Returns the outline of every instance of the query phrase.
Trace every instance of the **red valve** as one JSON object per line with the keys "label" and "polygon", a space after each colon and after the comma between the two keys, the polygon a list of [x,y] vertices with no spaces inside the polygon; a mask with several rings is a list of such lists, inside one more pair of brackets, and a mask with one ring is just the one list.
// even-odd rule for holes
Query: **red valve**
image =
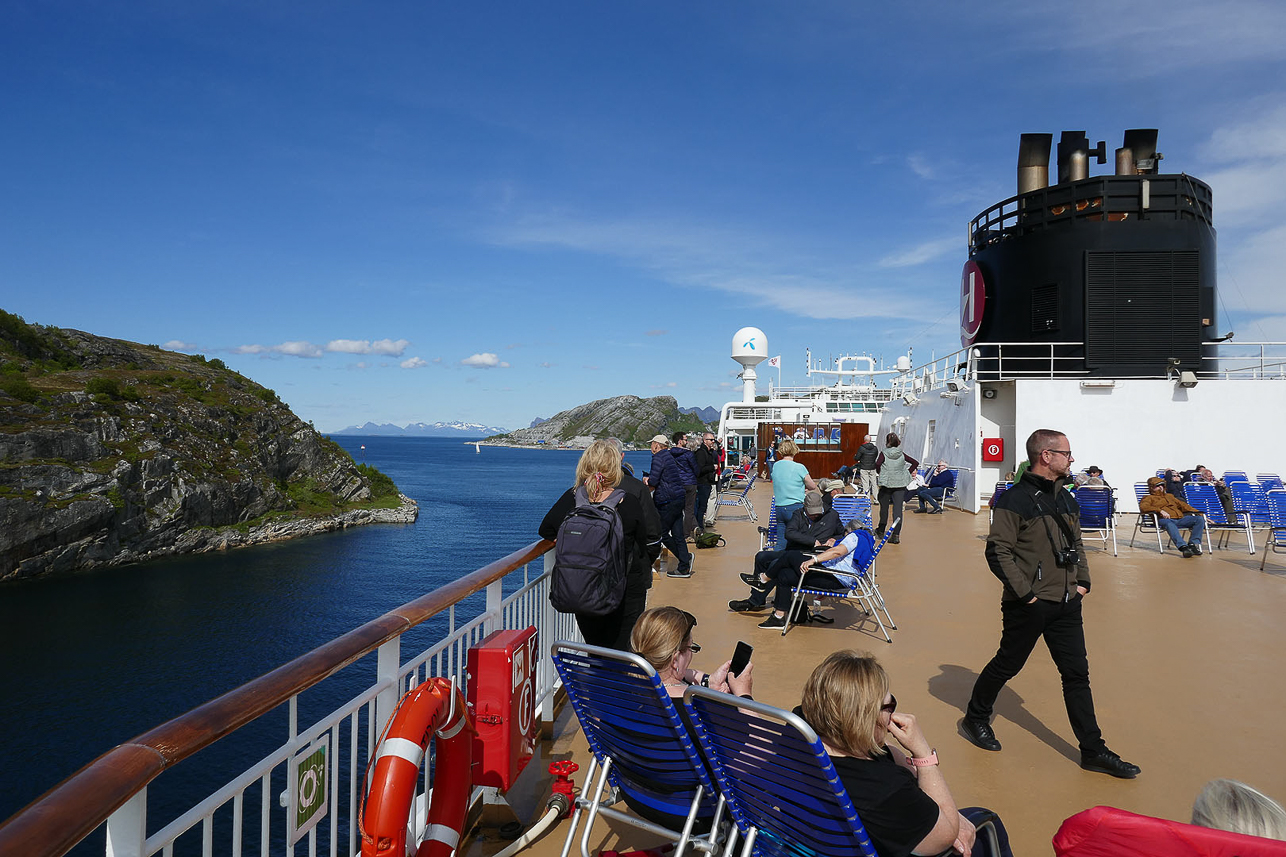
{"label": "red valve", "polygon": [[575,785],[569,776],[579,770],[579,764],[569,760],[556,761],[549,765],[549,773],[555,777],[551,785],[551,793],[565,795],[568,799],[567,810],[563,815],[564,819],[569,816],[574,803],[574,793]]}

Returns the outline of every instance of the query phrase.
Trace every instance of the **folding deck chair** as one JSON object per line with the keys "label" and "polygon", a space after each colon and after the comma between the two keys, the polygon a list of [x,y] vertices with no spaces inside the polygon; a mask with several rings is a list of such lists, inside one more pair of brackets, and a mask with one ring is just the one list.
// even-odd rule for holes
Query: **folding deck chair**
{"label": "folding deck chair", "polygon": [[947,468],[953,475],[953,481],[951,486],[945,490],[941,503],[944,508],[949,502],[958,506],[958,490],[960,474],[960,468]]}
{"label": "folding deck chair", "polygon": [[1275,489],[1267,492],[1267,500],[1270,518],[1270,527],[1261,562],[1261,572],[1264,568],[1267,556],[1270,550],[1275,553],[1286,550],[1286,490],[1280,489]]}
{"label": "folding deck chair", "polygon": [[760,550],[773,550],[778,549],[776,545],[777,521],[777,512],[775,504],[775,498],[771,498],[767,526],[761,526],[757,528],[760,534]]}
{"label": "folding deck chair", "polygon": [[1270,526],[1270,517],[1267,498],[1265,492],[1257,482],[1246,482],[1226,483],[1232,495],[1234,511],[1240,514],[1248,514],[1252,530],[1267,530]]}
{"label": "folding deck chair", "polygon": [[1217,495],[1215,486],[1210,483],[1194,483],[1185,485],[1185,500],[1207,518],[1206,542],[1209,547],[1214,545],[1213,533],[1217,531],[1221,534],[1220,547],[1224,547],[1231,532],[1240,530],[1246,535],[1249,554],[1255,553],[1255,549],[1249,513],[1235,513],[1234,518],[1229,520]]}
{"label": "folding deck chair", "polygon": [[[1156,522],[1156,514],[1139,512],[1136,521],[1134,531],[1131,538],[1130,547],[1133,547],[1136,536],[1141,532],[1150,532],[1156,535],[1159,552],[1164,553],[1164,547],[1162,541],[1162,530]],[[1136,482],[1134,486],[1137,501],[1140,501],[1148,496],[1149,490],[1146,482]]]}
{"label": "folding deck chair", "polygon": [[871,499],[863,495],[849,495],[843,494],[833,498],[833,508],[838,512],[841,523],[846,526],[853,518],[858,518],[869,526],[873,525]]}
{"label": "folding deck chair", "polygon": [[1256,480],[1259,484],[1264,492],[1286,488],[1286,484],[1277,473],[1260,473],[1256,475]]}
{"label": "folding deck chair", "polygon": [[[685,691],[684,702],[690,712],[697,736],[744,842],[740,857],[878,857],[858,815],[817,733],[798,716],[768,705],[695,686]],[[979,825],[980,840],[990,844],[993,857],[998,857],[993,822],[984,819]]]}
{"label": "folding deck chair", "polygon": [[[1074,492],[1080,511],[1080,524],[1083,540],[1103,541],[1105,550],[1110,537],[1113,555],[1117,556],[1115,520],[1115,501],[1111,488],[1100,486],[1081,486]],[[1086,536],[1087,530],[1097,535]]]}
{"label": "folding deck chair", "polygon": [[992,496],[989,502],[989,524],[994,520],[994,509],[995,503],[1005,491],[1009,490],[1014,483],[1007,481],[1005,482],[997,482],[994,487]]}
{"label": "folding deck chair", "polygon": [[714,520],[717,520],[719,509],[726,506],[736,506],[745,509],[751,522],[756,522],[757,518],[752,504],[748,496],[757,478],[757,474],[752,474],[749,480],[741,492],[732,497],[724,496],[732,492],[725,492],[716,497],[715,501]]}
{"label": "folding deck chair", "polygon": [[888,619],[888,628],[897,629],[875,580],[874,573],[876,560],[881,550],[895,531],[900,519],[895,519],[875,547],[870,560],[858,573],[856,583],[851,587],[844,586],[830,571],[820,568],[814,568],[802,575],[795,588],[790,609],[786,612],[785,623],[781,633],[783,637],[790,629],[795,612],[804,596],[855,601],[865,616],[873,616],[887,642],[892,643],[883,619]]}
{"label": "folding deck chair", "polygon": [[[580,845],[582,857],[589,857],[589,843],[592,829],[599,818],[625,823],[676,843],[675,857],[680,857],[687,846],[712,853],[714,836],[701,838],[692,834],[699,819],[710,819],[712,831],[717,831],[724,814],[724,800],[719,797],[694,741],[651,664],[635,654],[562,640],[552,645],[552,658],[594,756],[575,806],[561,857],[568,856],[581,817],[586,818]],[[681,830],[674,830],[637,815],[606,807],[604,797],[610,783],[636,812],[653,812],[685,819]]]}

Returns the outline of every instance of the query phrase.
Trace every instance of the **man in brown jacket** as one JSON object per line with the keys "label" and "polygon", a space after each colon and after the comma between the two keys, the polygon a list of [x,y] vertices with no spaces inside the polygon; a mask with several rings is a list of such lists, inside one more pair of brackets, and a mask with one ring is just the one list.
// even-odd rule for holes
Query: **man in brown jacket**
{"label": "man in brown jacket", "polygon": [[[1193,507],[1175,495],[1167,493],[1164,479],[1154,476],[1147,480],[1149,494],[1139,501],[1139,513],[1155,514],[1158,526],[1166,530],[1175,546],[1186,559],[1202,553],[1201,543],[1205,528],[1205,518]],[[1186,544],[1181,537],[1180,529],[1190,529],[1189,538]]]}

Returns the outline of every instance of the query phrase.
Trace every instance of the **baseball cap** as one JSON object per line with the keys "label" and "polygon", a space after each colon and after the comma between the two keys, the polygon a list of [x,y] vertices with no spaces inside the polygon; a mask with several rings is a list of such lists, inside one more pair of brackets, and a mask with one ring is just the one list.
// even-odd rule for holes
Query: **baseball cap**
{"label": "baseball cap", "polygon": [[657,443],[667,447],[671,444],[669,438],[662,434],[658,434],[651,438],[650,443]]}

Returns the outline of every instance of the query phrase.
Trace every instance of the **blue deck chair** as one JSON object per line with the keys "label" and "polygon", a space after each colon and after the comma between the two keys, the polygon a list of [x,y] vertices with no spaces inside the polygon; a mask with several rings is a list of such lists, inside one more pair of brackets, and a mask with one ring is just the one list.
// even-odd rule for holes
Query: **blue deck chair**
{"label": "blue deck chair", "polygon": [[[695,686],[685,692],[684,702],[691,714],[695,730],[743,840],[742,857],[879,857],[816,731],[795,714],[761,703]],[[978,825],[980,840],[989,843],[993,857],[998,857],[994,829],[989,820]]]}
{"label": "blue deck chair", "polygon": [[863,495],[853,495],[843,494],[833,498],[833,507],[838,513],[842,524],[846,525],[855,518],[859,518],[865,524],[873,526],[871,498]]}
{"label": "blue deck chair", "polygon": [[[1139,512],[1137,516],[1134,531],[1131,538],[1130,548],[1134,546],[1135,539],[1140,532],[1150,532],[1156,535],[1159,552],[1164,553],[1164,548],[1162,540],[1162,531],[1156,522],[1156,514]],[[1148,495],[1149,491],[1146,482],[1136,482],[1134,486],[1136,498],[1139,502]]]}
{"label": "blue deck chair", "polygon": [[945,490],[941,503],[944,508],[949,502],[958,506],[958,496],[957,492],[959,484],[960,472],[960,468],[947,468],[953,475],[953,481],[951,486]]}
{"label": "blue deck chair", "polygon": [[[1074,493],[1080,509],[1080,524],[1083,540],[1103,541],[1105,550],[1110,538],[1114,557],[1118,555],[1117,550],[1115,520],[1115,499],[1111,488],[1096,486],[1080,486]],[[1086,535],[1087,531],[1095,535]]]}
{"label": "blue deck chair", "polygon": [[770,501],[770,506],[767,525],[758,527],[758,531],[760,535],[760,550],[773,550],[777,549],[776,544],[777,522],[777,513],[774,496]]}
{"label": "blue deck chair", "polygon": [[1226,485],[1235,482],[1244,482],[1249,481],[1245,471],[1225,471],[1222,478]]}
{"label": "blue deck chair", "polygon": [[[552,645],[552,658],[594,756],[576,805],[560,857],[567,857],[582,816],[585,822],[580,845],[582,857],[589,857],[589,843],[592,829],[599,818],[628,824],[676,843],[676,857],[689,845],[706,852],[713,851],[712,839],[692,835],[698,819],[711,819],[711,830],[717,830],[724,813],[724,800],[719,797],[694,741],[652,666],[636,654],[560,640]],[[647,819],[604,806],[604,796],[610,783],[637,812],[652,812],[685,819],[681,830],[670,829]]]}
{"label": "blue deck chair", "polygon": [[1286,488],[1286,484],[1277,473],[1260,473],[1256,475],[1256,480],[1259,484],[1264,492]]}
{"label": "blue deck chair", "polygon": [[1011,488],[1013,483],[1009,481],[1004,482],[996,482],[991,499],[989,503],[989,524],[994,518],[994,508],[995,502],[1003,493]]}
{"label": "blue deck chair", "polygon": [[1270,550],[1274,553],[1286,551],[1286,490],[1280,489],[1274,489],[1267,492],[1266,496],[1270,515],[1270,527],[1261,561],[1261,572],[1264,568],[1267,556]]}
{"label": "blue deck chair", "polygon": [[1232,519],[1228,518],[1218,497],[1214,485],[1210,483],[1188,483],[1185,487],[1185,500],[1207,518],[1206,542],[1208,546],[1214,545],[1213,533],[1217,531],[1221,534],[1220,547],[1226,545],[1227,539],[1231,532],[1241,530],[1247,538],[1248,551],[1253,554],[1255,550],[1249,513],[1236,513]]}
{"label": "blue deck chair", "polygon": [[1226,484],[1232,495],[1234,510],[1239,514],[1244,513],[1248,515],[1252,529],[1257,530],[1267,530],[1271,526],[1269,509],[1266,494],[1257,482],[1233,482]]}
{"label": "blue deck chair", "polygon": [[857,626],[858,630],[868,617],[874,617],[886,641],[892,643],[888,628],[897,629],[875,580],[875,567],[877,556],[896,530],[899,519],[895,519],[882,538],[875,546],[869,563],[859,571],[856,584],[852,587],[845,586],[830,572],[822,569],[810,570],[803,575],[796,585],[790,609],[786,613],[785,624],[781,633],[783,637],[788,632],[801,601],[806,596],[816,599],[829,598],[856,602],[863,616],[863,621]]}
{"label": "blue deck chair", "polygon": [[717,520],[720,507],[734,506],[744,508],[751,522],[756,522],[757,518],[752,504],[748,496],[757,478],[757,474],[752,474],[742,491],[734,496],[725,496],[733,492],[726,492],[717,496],[715,501],[714,520]]}

